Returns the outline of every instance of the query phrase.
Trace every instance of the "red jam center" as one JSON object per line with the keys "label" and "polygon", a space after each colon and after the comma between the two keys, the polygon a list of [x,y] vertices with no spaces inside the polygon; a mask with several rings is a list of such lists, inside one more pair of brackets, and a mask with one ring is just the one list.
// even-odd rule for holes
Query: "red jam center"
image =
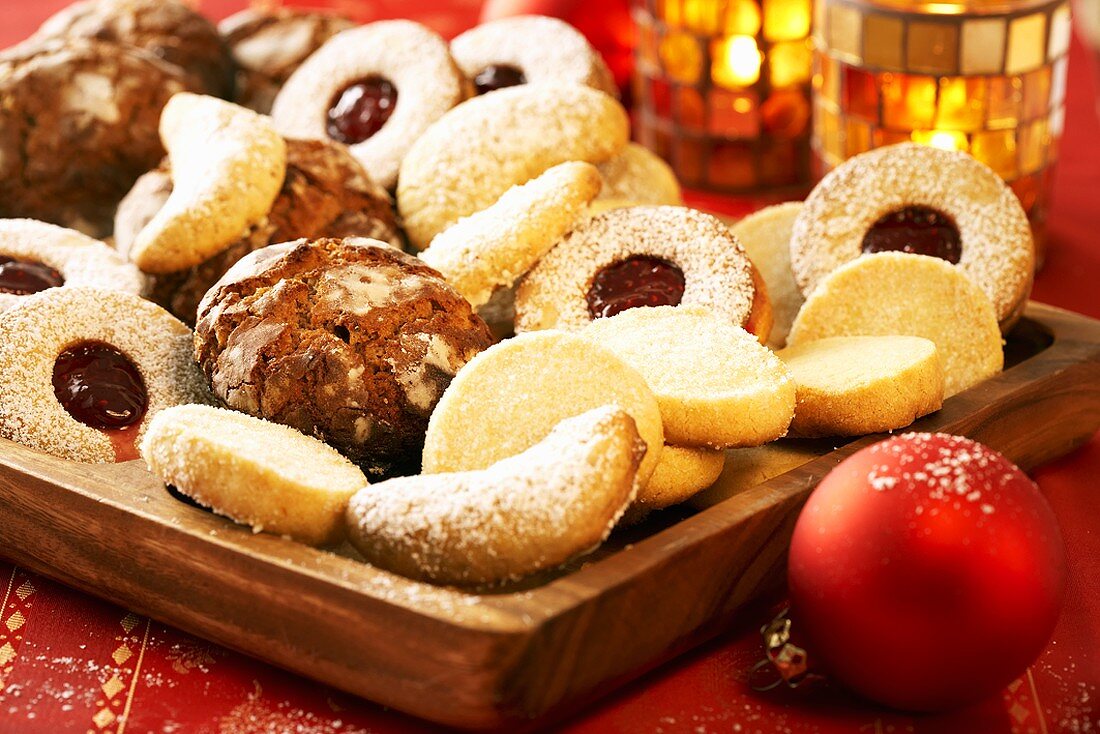
{"label": "red jam center", "polygon": [[477,94],[481,95],[499,89],[526,84],[526,76],[520,69],[507,65],[490,65],[477,74],[474,79]]}
{"label": "red jam center", "polygon": [[864,236],[862,250],[867,253],[890,252],[901,252],[938,257],[955,265],[959,262],[961,254],[961,244],[958,230],[953,220],[945,214],[933,208],[922,206],[909,206],[881,217]]}
{"label": "red jam center", "polygon": [[59,272],[42,263],[31,261],[22,261],[0,255],[0,293],[19,295],[27,295],[39,292],[46,289],[63,285],[64,279]]}
{"label": "red jam center", "polygon": [[396,106],[398,94],[395,86],[389,81],[380,77],[371,77],[346,87],[336,95],[327,114],[327,132],[331,138],[345,144],[351,145],[365,141],[377,133],[388,121]]}
{"label": "red jam center", "polygon": [[78,421],[90,427],[106,431],[117,431],[139,424],[148,407],[148,394],[142,378],[134,363],[114,347],[104,343],[91,341],[80,343],[67,349],[59,355],[54,365],[53,382],[55,395],[66,411]]}
{"label": "red jam center", "polygon": [[609,317],[631,308],[669,305],[674,306],[680,303],[684,293],[685,281],[682,270],[675,264],[662,259],[648,256],[634,256],[603,268],[597,273],[587,295],[588,310],[592,318]]}

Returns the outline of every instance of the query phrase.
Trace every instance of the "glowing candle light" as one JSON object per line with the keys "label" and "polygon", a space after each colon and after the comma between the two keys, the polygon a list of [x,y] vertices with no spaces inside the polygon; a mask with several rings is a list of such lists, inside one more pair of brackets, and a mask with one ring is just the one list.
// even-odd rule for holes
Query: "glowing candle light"
{"label": "glowing candle light", "polygon": [[759,80],[763,58],[754,38],[746,36],[732,36],[718,42],[713,62],[712,75],[715,82],[728,88],[738,88],[751,86]]}

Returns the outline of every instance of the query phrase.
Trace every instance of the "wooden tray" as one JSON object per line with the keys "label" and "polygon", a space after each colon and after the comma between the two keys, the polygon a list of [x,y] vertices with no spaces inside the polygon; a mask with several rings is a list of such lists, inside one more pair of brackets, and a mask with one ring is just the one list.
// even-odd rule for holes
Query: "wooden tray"
{"label": "wooden tray", "polygon": [[[0,442],[0,542],[4,554],[28,568],[269,662],[420,717],[467,728],[509,727],[566,713],[723,629],[746,602],[783,583],[786,547],[799,508],[816,482],[842,459],[878,438],[866,437],[835,448],[831,443],[787,443],[785,462],[801,465],[765,482],[735,490],[747,474],[737,453],[702,511],[679,508],[662,513],[641,526],[620,533],[586,561],[513,587],[476,594],[425,586],[382,572],[343,554],[320,551],[281,538],[252,532],[175,499],[136,462],[116,465],[85,465],[62,461],[10,442]],[[992,446],[1026,468],[1070,451],[1100,427],[1100,322],[1033,303],[1006,347],[1010,366],[1003,374],[949,400],[941,411],[918,422],[914,428],[967,435]]]}

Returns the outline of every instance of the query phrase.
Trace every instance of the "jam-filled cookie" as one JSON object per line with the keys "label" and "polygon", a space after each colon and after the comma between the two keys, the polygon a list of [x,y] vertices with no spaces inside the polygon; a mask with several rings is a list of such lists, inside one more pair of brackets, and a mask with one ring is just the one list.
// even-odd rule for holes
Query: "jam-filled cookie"
{"label": "jam-filled cookie", "polygon": [[457,375],[440,400],[430,420],[423,455],[424,473],[452,472],[483,469],[504,458],[520,453],[540,441],[562,420],[613,402],[626,411],[634,420],[648,450],[638,472],[639,502],[648,500],[646,485],[659,459],[664,440],[660,410],[652,391],[639,373],[599,344],[566,332],[547,331],[521,335],[499,343],[478,355]]}
{"label": "jam-filled cookie", "polygon": [[370,473],[415,469],[427,424],[438,399],[460,367],[492,342],[488,329],[463,298],[427,265],[379,241],[352,238],[303,240],[271,246],[249,253],[229,270],[199,304],[195,353],[217,396],[233,408],[292,427],[328,442]]}
{"label": "jam-filled cookie", "polygon": [[289,77],[273,103],[272,115],[280,132],[288,137],[330,138],[347,145],[372,178],[390,190],[395,186],[402,159],[426,129],[467,96],[467,82],[452,60],[447,43],[433,31],[412,21],[394,20],[374,23],[338,33],[313,54]]}
{"label": "jam-filled cookie", "polygon": [[542,440],[517,455],[505,458],[482,470],[430,474],[394,479],[361,489],[349,502],[347,520],[349,540],[371,564],[415,579],[441,584],[489,584],[522,577],[540,570],[556,567],[601,545],[634,497],[636,473],[646,449],[629,414],[610,404],[561,421]]}
{"label": "jam-filled cookie", "polygon": [[926,338],[936,344],[944,370],[944,397],[949,397],[999,372],[1003,366],[1002,338],[993,304],[983,291],[960,270],[940,258],[897,252],[889,252],[863,256],[837,268],[811,293],[796,319],[789,335],[788,344],[795,347],[824,337],[909,335]]}
{"label": "jam-filled cookie", "polygon": [[296,8],[263,6],[249,8],[228,17],[219,23],[218,28],[231,54],[236,67],[234,99],[237,103],[261,113],[269,113],[276,95],[290,76],[305,60],[337,33],[356,27],[353,22],[341,16]]}
{"label": "jam-filled cookie", "polygon": [[516,331],[531,331],[550,328],[578,329],[595,320],[635,307],[689,305],[705,306],[728,323],[744,327],[765,341],[770,330],[771,316],[767,296],[750,260],[728,228],[714,216],[682,207],[632,207],[605,212],[580,225],[543,258],[519,284],[516,295]]}
{"label": "jam-filled cookie", "polygon": [[140,452],[150,471],[158,478],[201,505],[253,529],[288,536],[305,544],[320,545],[336,543],[344,536],[344,514],[349,498],[368,483],[362,472],[336,450],[293,429],[230,410],[195,404],[167,408],[153,417],[140,444]]}
{"label": "jam-filled cookie", "polygon": [[543,16],[516,16],[496,20],[475,27],[454,38],[451,43],[451,52],[456,62],[479,94],[528,83],[559,82],[586,85],[612,95],[617,95],[613,77],[602,57],[578,30],[561,20]]}
{"label": "jam-filled cookie", "polygon": [[110,247],[78,232],[38,221],[23,219],[0,219],[0,312],[20,304],[27,296],[50,288],[63,287],[84,287],[118,291],[138,295],[142,294],[144,283],[141,273]]}
{"label": "jam-filled cookie", "polygon": [[913,144],[897,144],[854,156],[826,176],[811,193],[794,225],[790,246],[793,271],[806,296],[834,269],[864,254],[897,251],[936,257],[954,265],[976,283],[992,301],[999,321],[1005,330],[1020,317],[1032,285],[1034,267],[1034,246],[1027,217],[1017,197],[995,172],[966,153]]}
{"label": "jam-filled cookie", "polygon": [[776,354],[786,365],[796,386],[797,404],[791,434],[808,437],[829,436],[856,436],[899,429],[909,425],[916,419],[939,409],[943,402],[944,376],[935,344],[927,339],[910,336],[855,336],[817,339],[781,350]]}
{"label": "jam-filled cookie", "polygon": [[397,193],[398,206],[411,244],[421,250],[438,234],[463,218],[489,207],[513,186],[526,183],[556,165],[574,160],[601,164],[620,152],[628,141],[629,123],[626,112],[614,98],[597,90],[574,84],[546,83],[521,85],[471,99],[447,113],[413,144],[402,164]]}
{"label": "jam-filled cookie", "polygon": [[131,294],[85,288],[56,288],[26,297],[21,304],[0,314],[0,426],[1,436],[65,459],[101,464],[138,458],[136,445],[154,414],[173,405],[210,401],[210,395],[191,355],[192,331],[158,306]]}
{"label": "jam-filled cookie", "polygon": [[680,185],[671,167],[662,159],[643,146],[630,141],[620,153],[598,167],[603,181],[603,187],[597,200],[608,205],[618,202],[628,202],[632,205],[681,205],[683,201]]}
{"label": "jam-filled cookie", "polygon": [[[280,190],[266,215],[225,248],[194,266],[173,272],[149,274],[149,298],[163,306],[186,323],[194,324],[199,301],[224,273],[244,255],[267,245],[302,238],[342,237],[359,236],[387,242],[399,248],[401,242],[389,193],[372,181],[345,146],[330,141],[286,139],[287,158],[286,173]],[[165,162],[161,167],[142,176],[120,204],[116,217],[115,243],[120,252],[127,253],[138,234],[166,203],[172,191],[172,179]]]}
{"label": "jam-filled cookie", "polygon": [[232,78],[230,56],[215,26],[203,16],[184,3],[173,0],[83,0],[70,5],[47,20],[34,35],[32,40],[59,39],[90,39],[138,47],[161,59],[178,67],[191,81],[188,86],[191,90],[217,96],[228,96],[231,90]]}
{"label": "jam-filled cookie", "polygon": [[748,216],[731,226],[731,230],[740,242],[765,283],[773,317],[773,325],[766,345],[774,349],[784,346],[792,323],[804,301],[804,296],[796,281],[791,267],[790,242],[793,225],[803,206],[801,202],[789,202],[767,207]]}
{"label": "jam-filled cookie", "polygon": [[28,217],[67,226],[97,237],[109,234],[115,206],[138,176],[156,165],[164,154],[157,128],[161,110],[171,96],[185,88],[185,79],[180,69],[134,47],[81,39],[21,45],[0,56],[0,217]]}
{"label": "jam-filled cookie", "polygon": [[600,190],[600,176],[596,168],[584,162],[570,162],[553,167],[536,179],[508,191],[492,206],[460,221],[434,238],[430,246],[420,254],[420,258],[439,271],[475,308],[486,304],[497,289],[509,287],[532,268],[558,241],[570,231],[588,204]]}
{"label": "jam-filled cookie", "polygon": [[760,445],[785,435],[795,412],[795,387],[784,364],[749,333],[706,308],[662,306],[627,310],[613,317],[594,320],[580,335],[606,348],[640,373],[657,397],[667,441],[675,445],[719,449]]}

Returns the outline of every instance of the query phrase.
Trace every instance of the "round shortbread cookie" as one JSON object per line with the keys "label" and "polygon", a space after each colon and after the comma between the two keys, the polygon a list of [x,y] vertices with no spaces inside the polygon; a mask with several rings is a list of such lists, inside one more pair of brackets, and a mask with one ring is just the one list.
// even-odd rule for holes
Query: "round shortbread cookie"
{"label": "round shortbread cookie", "polygon": [[849,159],[824,177],[809,196],[794,225],[790,246],[793,270],[804,294],[809,295],[836,267],[861,256],[869,230],[884,217],[915,207],[926,207],[946,215],[958,233],[957,267],[980,287],[993,302],[999,322],[1007,328],[1021,315],[1032,285],[1035,261],[1033,240],[1027,216],[1015,194],[993,170],[966,153],[907,143],[879,148]]}
{"label": "round shortbread cookie", "polygon": [[279,131],[289,137],[326,139],[330,137],[329,112],[347,88],[370,79],[384,80],[396,89],[396,102],[390,115],[375,133],[357,142],[349,142],[350,151],[363,165],[372,179],[391,190],[395,186],[403,159],[414,143],[436,121],[468,95],[467,83],[451,57],[446,41],[426,26],[407,20],[389,20],[372,23],[338,33],[304,61],[285,83],[273,102],[272,116]]}
{"label": "round shortbread cookie", "polygon": [[658,403],[643,377],[604,347],[572,334],[556,331],[545,331],[519,336],[493,346],[476,356],[460,370],[440,399],[429,421],[423,453],[424,473],[454,472],[481,469],[525,450],[542,440],[558,422],[606,404],[616,404],[632,416],[648,448],[638,472],[639,502],[645,502],[649,498],[644,486],[654,471],[665,440]]}
{"label": "round shortbread cookie", "polygon": [[[212,401],[203,376],[191,357],[192,334],[189,328],[156,305],[130,294],[85,288],[56,288],[26,297],[20,305],[0,315],[0,403],[0,435],[61,458],[85,462],[108,463],[128,456],[156,413],[173,405]],[[66,349],[85,342],[106,344],[120,352],[134,365],[144,384],[147,406],[139,423],[125,432],[126,447],[116,447],[108,433],[80,422],[68,413],[55,394],[54,373],[56,360]]]}
{"label": "round shortbread cookie", "polygon": [[602,183],[596,168],[584,162],[568,162],[551,168],[537,178],[509,190],[492,206],[460,221],[434,238],[430,246],[420,254],[422,260],[440,272],[449,283],[476,308],[486,304],[497,289],[510,287],[525,274],[563,237],[570,231],[588,204],[597,194]]}
{"label": "round shortbread cookie", "polygon": [[699,510],[706,509],[807,463],[829,452],[835,447],[834,443],[825,444],[823,440],[793,439],[789,438],[761,446],[725,451],[725,465],[719,477],[710,487],[691,497],[688,501],[689,505]]}
{"label": "round shortbread cookie", "polygon": [[999,372],[1003,367],[1002,339],[993,305],[983,291],[957,268],[938,258],[902,253],[881,253],[864,256],[839,267],[823,280],[800,311],[789,334],[788,345],[795,346],[818,339],[835,336],[909,335],[923,337],[935,343],[944,367],[944,396],[949,397]]}
{"label": "round shortbread cookie", "polygon": [[508,88],[468,100],[446,114],[415,141],[401,165],[397,194],[398,205],[412,247],[422,250],[438,234],[462,218],[487,208],[511,187],[531,180],[555,165],[575,160],[597,164],[608,160],[622,150],[628,139],[629,121],[625,110],[613,97],[588,87],[573,84],[543,83]]}
{"label": "round shortbread cookie", "polygon": [[451,52],[457,64],[480,94],[509,86],[526,83],[558,82],[585,85],[614,96],[618,94],[612,74],[600,54],[576,28],[559,19],[545,16],[528,15],[503,18],[481,24],[455,37],[450,44]]}
{"label": "round shortbread cookie", "polygon": [[795,387],[784,364],[748,332],[725,321],[703,307],[660,307],[630,309],[610,318],[594,320],[580,335],[605,347],[641,374],[657,398],[667,439],[675,445],[716,449],[760,445],[785,435],[795,411]]}
{"label": "round shortbread cookie", "polygon": [[597,201],[631,201],[641,205],[683,205],[683,199],[680,185],[670,165],[658,156],[640,144],[629,142],[618,155],[598,167],[604,183]]}
{"label": "round shortbread cookie", "polygon": [[889,431],[907,426],[917,418],[939,409],[943,402],[944,382],[943,369],[934,343],[925,338],[908,336],[855,336],[825,338],[799,344],[777,352],[777,356],[787,365],[796,387],[797,404],[791,428],[792,434],[806,437],[853,436]]}
{"label": "round shortbread cookie", "polygon": [[336,450],[293,429],[230,410],[202,405],[181,405],[159,412],[150,423],[139,448],[142,456],[152,474],[205,507],[240,524],[250,525],[254,532],[264,531],[287,536],[312,546],[338,542],[344,535],[344,514],[349,498],[368,483],[363,473]]}
{"label": "round shortbread cookie", "polygon": [[520,454],[498,461],[484,470],[422,475],[391,480],[362,489],[352,498],[346,515],[350,542],[374,565],[417,579],[442,584],[487,584],[516,578],[560,565],[601,545],[635,495],[635,476],[646,449],[631,416],[610,404],[559,422],[544,439]]}
{"label": "round shortbread cookie", "polygon": [[725,451],[675,446],[667,444],[662,448],[661,457],[647,486],[647,494],[651,497],[650,508],[667,507],[684,501],[711,486],[721,474],[725,461]]}
{"label": "round shortbread cookie", "polygon": [[790,258],[790,238],[795,219],[803,206],[801,202],[790,202],[767,207],[748,216],[731,226],[731,230],[738,239],[765,282],[773,316],[773,324],[767,345],[774,349],[784,345],[792,323],[804,301],[804,297],[793,275]]}
{"label": "round shortbread cookie", "polygon": [[[0,258],[23,262],[38,263],[56,272],[62,281],[60,287],[104,289],[139,295],[144,291],[145,284],[143,276],[137,268],[104,243],[72,230],[30,219],[0,219]],[[7,290],[0,284],[0,311],[16,306],[27,296]]]}
{"label": "round shortbread cookie", "polygon": [[[743,326],[765,340],[771,325],[771,310],[752,263],[726,225],[712,215],[683,207],[639,207],[610,210],[581,224],[544,257],[516,287],[516,331],[533,331],[543,329],[580,329],[609,309],[594,309],[591,299],[601,275],[633,260],[657,261],[665,269],[677,269],[681,277],[679,295],[667,293],[663,304],[705,305],[731,324]],[[632,293],[643,294],[651,284],[639,279],[632,288],[616,293],[617,301],[651,305],[649,299],[632,297]],[[623,304],[607,304],[613,313]]]}

